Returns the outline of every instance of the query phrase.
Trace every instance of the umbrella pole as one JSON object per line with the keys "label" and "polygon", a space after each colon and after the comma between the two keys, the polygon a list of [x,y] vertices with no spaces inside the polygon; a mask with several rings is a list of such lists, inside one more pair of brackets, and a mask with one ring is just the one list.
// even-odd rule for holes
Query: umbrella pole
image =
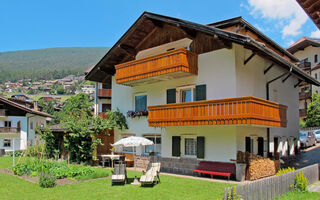
{"label": "umbrella pole", "polygon": [[134,146],[134,161],[135,175],[134,181],[130,184],[134,185],[140,185],[140,183],[137,178],[136,169],[136,146]]}

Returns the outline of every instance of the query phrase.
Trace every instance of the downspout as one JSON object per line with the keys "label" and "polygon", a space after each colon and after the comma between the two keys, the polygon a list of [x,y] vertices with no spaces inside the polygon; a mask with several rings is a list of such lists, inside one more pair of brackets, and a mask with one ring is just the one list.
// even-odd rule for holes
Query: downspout
{"label": "downspout", "polygon": [[[291,66],[289,71],[280,75],[275,78],[271,80],[266,83],[266,99],[268,100],[270,99],[269,95],[270,97],[269,92],[269,85],[273,82],[281,78],[286,75],[289,75],[292,71],[292,66]],[[270,128],[267,128],[267,145],[268,143],[267,147],[268,157],[271,157],[270,150]]]}

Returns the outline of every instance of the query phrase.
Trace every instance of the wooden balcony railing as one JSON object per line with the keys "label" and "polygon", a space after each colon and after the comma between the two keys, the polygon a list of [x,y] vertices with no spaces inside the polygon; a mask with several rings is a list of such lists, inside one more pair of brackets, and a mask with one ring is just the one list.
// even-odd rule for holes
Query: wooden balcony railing
{"label": "wooden balcony railing", "polygon": [[21,129],[17,127],[0,127],[0,133],[19,133]]}
{"label": "wooden balcony railing", "polygon": [[198,71],[198,55],[183,48],[174,50],[155,55],[145,58],[132,61],[120,64],[115,66],[116,70],[116,82],[119,84],[130,85],[134,85],[144,83],[159,81],[159,76],[165,76],[166,79],[171,78],[176,78],[183,77],[191,75],[197,75]]}
{"label": "wooden balcony railing", "polygon": [[110,89],[98,89],[98,97],[107,97],[111,98],[112,94],[112,90]]}
{"label": "wooden balcony railing", "polygon": [[312,94],[309,90],[309,92],[299,92],[299,100],[308,99],[310,98],[311,100]]}
{"label": "wooden balcony railing", "polygon": [[6,116],[6,109],[0,109],[0,116]]}
{"label": "wooden balcony railing", "polygon": [[149,114],[148,122],[150,127],[180,126],[199,125],[259,125],[269,127],[286,127],[287,123],[286,112],[288,107],[283,105],[267,100],[249,96],[250,97],[240,97],[224,99],[200,101],[184,103],[178,103],[162,105],[148,106]]}

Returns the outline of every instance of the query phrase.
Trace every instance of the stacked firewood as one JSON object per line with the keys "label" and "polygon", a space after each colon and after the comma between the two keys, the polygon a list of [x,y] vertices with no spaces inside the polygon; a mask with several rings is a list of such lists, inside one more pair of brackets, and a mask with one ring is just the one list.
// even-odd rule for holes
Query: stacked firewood
{"label": "stacked firewood", "polygon": [[272,160],[268,158],[264,158],[264,157],[247,152],[243,153],[245,152],[238,151],[237,154],[237,162],[240,163],[245,163],[247,164],[246,175],[246,180],[254,180],[259,179],[265,177],[271,176],[276,174],[277,170],[279,167],[279,161],[277,160]]}

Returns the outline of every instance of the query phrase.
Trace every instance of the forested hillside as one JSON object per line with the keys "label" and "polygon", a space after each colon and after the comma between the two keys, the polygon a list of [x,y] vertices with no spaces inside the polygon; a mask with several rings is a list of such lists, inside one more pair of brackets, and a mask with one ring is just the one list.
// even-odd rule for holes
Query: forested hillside
{"label": "forested hillside", "polygon": [[69,48],[54,48],[31,50],[8,52],[0,52],[0,83],[10,80],[10,81],[14,81],[25,78],[30,78],[34,80],[47,79],[45,80],[54,79],[58,79],[70,74],[78,75],[84,73],[85,70],[98,62],[109,49],[108,47],[71,47]]}

